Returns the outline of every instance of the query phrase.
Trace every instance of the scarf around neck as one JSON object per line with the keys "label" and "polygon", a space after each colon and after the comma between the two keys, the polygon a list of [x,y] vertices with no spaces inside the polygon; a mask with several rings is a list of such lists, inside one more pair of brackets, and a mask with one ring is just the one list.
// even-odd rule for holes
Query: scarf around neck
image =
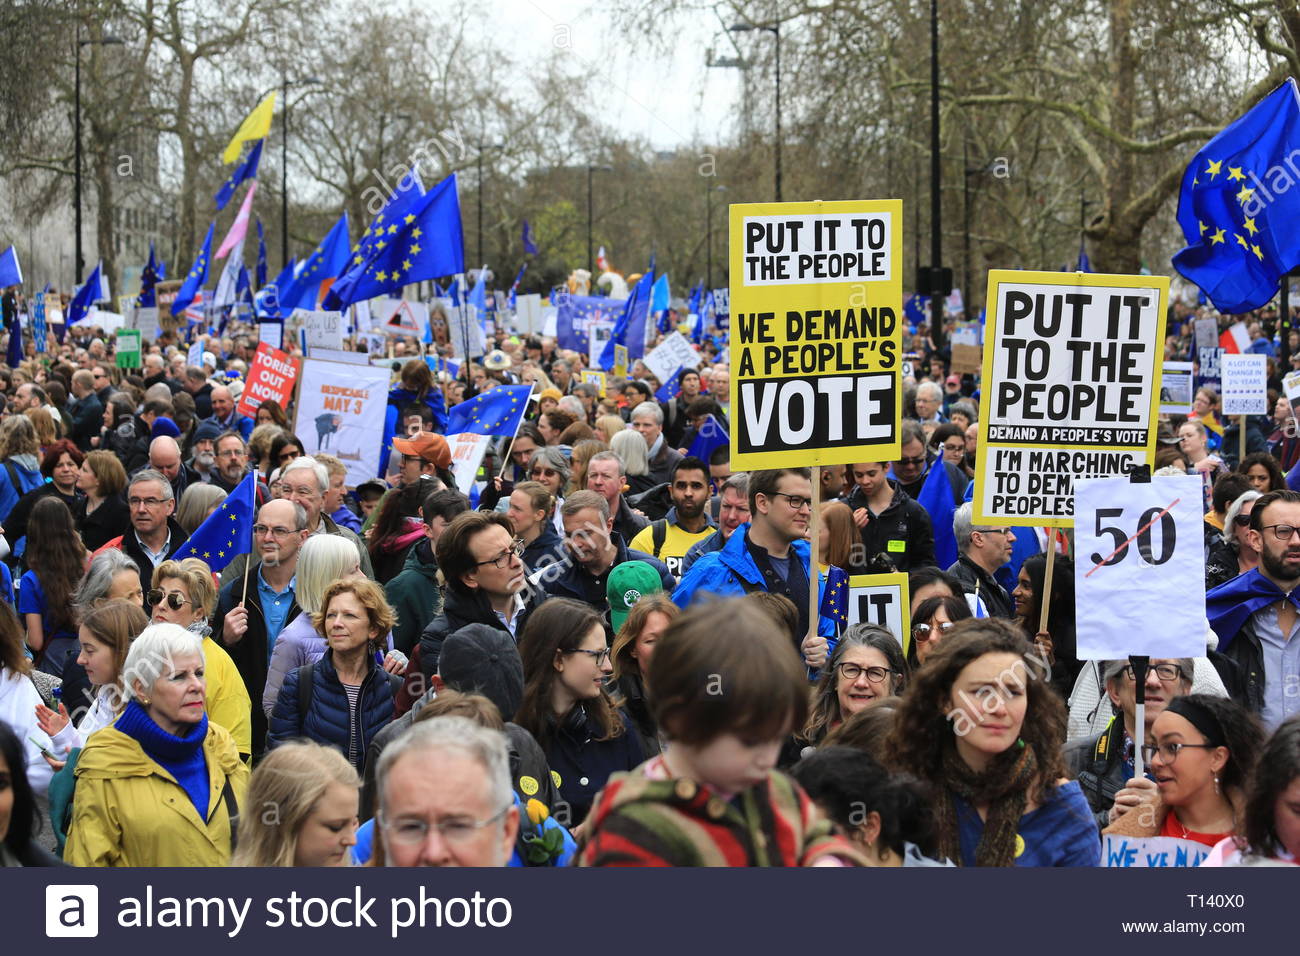
{"label": "scarf around neck", "polygon": [[988,809],[983,832],[975,854],[975,866],[1013,866],[1018,826],[1028,801],[1028,788],[1038,769],[1032,746],[1016,745],[997,757],[983,772],[976,773],[961,758],[952,744],[942,757],[943,786],[940,792],[937,813],[940,857],[946,856],[958,866],[962,865],[960,833],[955,798],[959,796],[972,807],[987,805]]}

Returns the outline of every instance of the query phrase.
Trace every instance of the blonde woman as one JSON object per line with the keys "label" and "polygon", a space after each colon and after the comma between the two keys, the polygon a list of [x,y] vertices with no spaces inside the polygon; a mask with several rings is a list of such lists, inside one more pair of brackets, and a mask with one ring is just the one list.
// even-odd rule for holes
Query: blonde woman
{"label": "blonde woman", "polygon": [[231,865],[253,867],[330,867],[351,865],[350,848],[356,844],[359,782],[357,772],[337,750],[311,741],[302,740],[288,743],[266,756],[253,773],[239,826],[238,848]]}
{"label": "blonde woman", "polygon": [[178,522],[188,535],[192,536],[202,523],[217,509],[227,496],[226,492],[216,484],[202,483],[195,483],[186,488],[177,506],[176,517]]}
{"label": "blonde woman", "polygon": [[175,623],[201,638],[206,670],[206,708],[211,719],[231,733],[243,760],[252,753],[251,701],[242,677],[227,651],[212,638],[208,621],[216,605],[217,594],[208,564],[196,558],[188,558],[182,561],[166,561],[154,568],[151,590],[147,596],[149,605],[154,609],[154,623]]}

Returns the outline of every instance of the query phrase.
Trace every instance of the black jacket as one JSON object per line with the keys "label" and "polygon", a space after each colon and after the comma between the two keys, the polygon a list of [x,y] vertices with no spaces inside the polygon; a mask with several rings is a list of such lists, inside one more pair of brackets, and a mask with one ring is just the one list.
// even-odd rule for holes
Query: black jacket
{"label": "black jacket", "polygon": [[549,520],[544,523],[541,531],[536,539],[525,548],[522,559],[527,568],[532,571],[565,558],[565,550],[562,539]]}
{"label": "black jacket", "polygon": [[1014,617],[1014,604],[1004,588],[990,575],[963,554],[947,571],[962,583],[964,593],[977,595],[983,602],[990,616],[1010,619]]}
{"label": "black jacket", "polygon": [[548,716],[549,739],[541,742],[552,772],[557,775],[557,785],[568,810],[568,820],[557,815],[557,822],[572,828],[585,819],[597,794],[603,789],[612,773],[632,771],[645,760],[640,739],[625,715],[620,712],[625,728],[623,733],[607,740],[598,740],[599,727],[588,715],[584,707],[579,703],[559,722]]}
{"label": "black jacket", "polygon": [[1101,735],[1068,743],[1063,752],[1069,776],[1077,779],[1101,831],[1109,824],[1109,811],[1113,805],[1117,794],[1127,783],[1124,765],[1125,734],[1123,720],[1113,716],[1105,731]]}
{"label": "black jacket", "polygon": [[[428,682],[437,673],[442,644],[450,634],[469,624],[484,624],[497,630],[509,633],[492,608],[486,596],[479,591],[475,591],[468,595],[448,586],[445,590],[443,610],[425,628],[419,639],[421,672]],[[516,635],[522,634],[531,606],[526,602],[524,608],[520,611],[516,626]],[[527,602],[527,589],[522,594]]]}
{"label": "black jacket", "polygon": [[[915,568],[933,566],[935,562],[934,534],[931,520],[926,510],[900,487],[897,481],[888,479],[894,491],[891,501],[879,515],[873,514],[860,532],[863,548],[864,563],[882,554],[898,571],[909,571]],[[853,511],[864,507],[870,512],[866,497],[861,488],[855,486],[844,502]]]}
{"label": "black jacket", "polygon": [[97,394],[92,392],[82,398],[73,400],[69,405],[69,414],[74,419],[69,438],[83,452],[91,450],[90,440],[100,434],[103,422],[104,407]]}
{"label": "black jacket", "polygon": [[[1220,643],[1220,654],[1233,664],[1237,694],[1233,692],[1233,687],[1225,680],[1231,695],[1257,716],[1263,711],[1266,680],[1261,641],[1255,631],[1255,615],[1251,615],[1226,648]],[[1215,661],[1216,667],[1222,676],[1225,670]]]}
{"label": "black jacket", "polygon": [[130,528],[130,510],[121,494],[107,497],[94,511],[87,514],[88,499],[82,499],[74,512],[74,519],[87,549],[93,552],[113,538],[126,533]]}
{"label": "black jacket", "polygon": [[1238,552],[1219,536],[1211,543],[1205,562],[1205,585],[1207,592],[1238,576],[1240,569]]}
{"label": "black jacket", "polygon": [[197,422],[212,416],[211,395],[214,387],[206,381],[203,386],[191,395],[195,404]]}
{"label": "black jacket", "polygon": [[620,535],[625,541],[629,541],[638,533],[650,524],[650,520],[634,512],[626,497],[621,495],[618,511],[614,517],[614,531]]}
{"label": "black jacket", "polygon": [[[249,582],[246,605],[248,612],[248,629],[240,640],[234,643],[226,643],[223,633],[224,621],[227,614],[238,605],[243,595],[243,577],[234,579],[221,589],[215,614],[212,620],[212,635],[229,653],[243,679],[251,700],[260,701],[264,693],[268,674],[270,653],[265,618],[256,584],[261,562],[249,570]],[[252,742],[255,760],[262,754],[268,732],[268,723],[262,706],[253,706],[251,716]],[[302,611],[295,598],[289,609],[284,623],[286,627]]]}

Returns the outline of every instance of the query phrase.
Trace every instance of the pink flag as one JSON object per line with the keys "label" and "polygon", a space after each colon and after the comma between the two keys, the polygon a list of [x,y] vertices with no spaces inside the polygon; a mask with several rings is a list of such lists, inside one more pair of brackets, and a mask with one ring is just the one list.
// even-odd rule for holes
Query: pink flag
{"label": "pink flag", "polygon": [[252,201],[258,185],[257,181],[253,181],[250,186],[238,213],[214,258],[218,260],[225,257],[237,243],[242,242],[246,234],[251,214]]}

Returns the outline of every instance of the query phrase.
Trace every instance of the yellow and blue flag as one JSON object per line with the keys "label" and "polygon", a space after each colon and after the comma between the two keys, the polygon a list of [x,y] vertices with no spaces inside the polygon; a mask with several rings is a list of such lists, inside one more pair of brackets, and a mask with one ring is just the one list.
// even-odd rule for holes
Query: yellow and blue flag
{"label": "yellow and blue flag", "polygon": [[448,435],[467,433],[503,437],[513,437],[527,409],[532,386],[499,386],[450,408],[448,423],[444,431]]}
{"label": "yellow and blue flag", "polygon": [[176,554],[177,560],[192,557],[202,559],[214,573],[225,568],[237,554],[250,553],[252,549],[252,530],[255,508],[256,474],[250,472],[211,515],[203,522],[186,543]]}
{"label": "yellow and blue flag", "polygon": [[183,283],[171,308],[172,315],[179,316],[193,302],[206,280],[209,262],[211,257],[215,226],[215,220],[210,224],[204,241],[197,258]]}
{"label": "yellow and blue flag", "polygon": [[276,92],[272,90],[244,120],[223,152],[222,161],[226,164],[233,163],[239,156],[243,142],[263,139],[269,134],[276,98]]}
{"label": "yellow and blue flag", "polygon": [[257,140],[244,159],[236,168],[214,196],[217,211],[223,210],[235,193],[239,185],[247,180],[256,178],[263,147],[265,140]]}
{"label": "yellow and blue flag", "polygon": [[1240,314],[1262,306],[1277,294],[1280,278],[1300,263],[1300,192],[1287,170],[1295,150],[1300,149],[1300,91],[1290,78],[1198,151],[1184,174],[1176,217],[1189,245],[1172,257],[1175,268],[1185,277],[1198,285],[1221,313]]}

